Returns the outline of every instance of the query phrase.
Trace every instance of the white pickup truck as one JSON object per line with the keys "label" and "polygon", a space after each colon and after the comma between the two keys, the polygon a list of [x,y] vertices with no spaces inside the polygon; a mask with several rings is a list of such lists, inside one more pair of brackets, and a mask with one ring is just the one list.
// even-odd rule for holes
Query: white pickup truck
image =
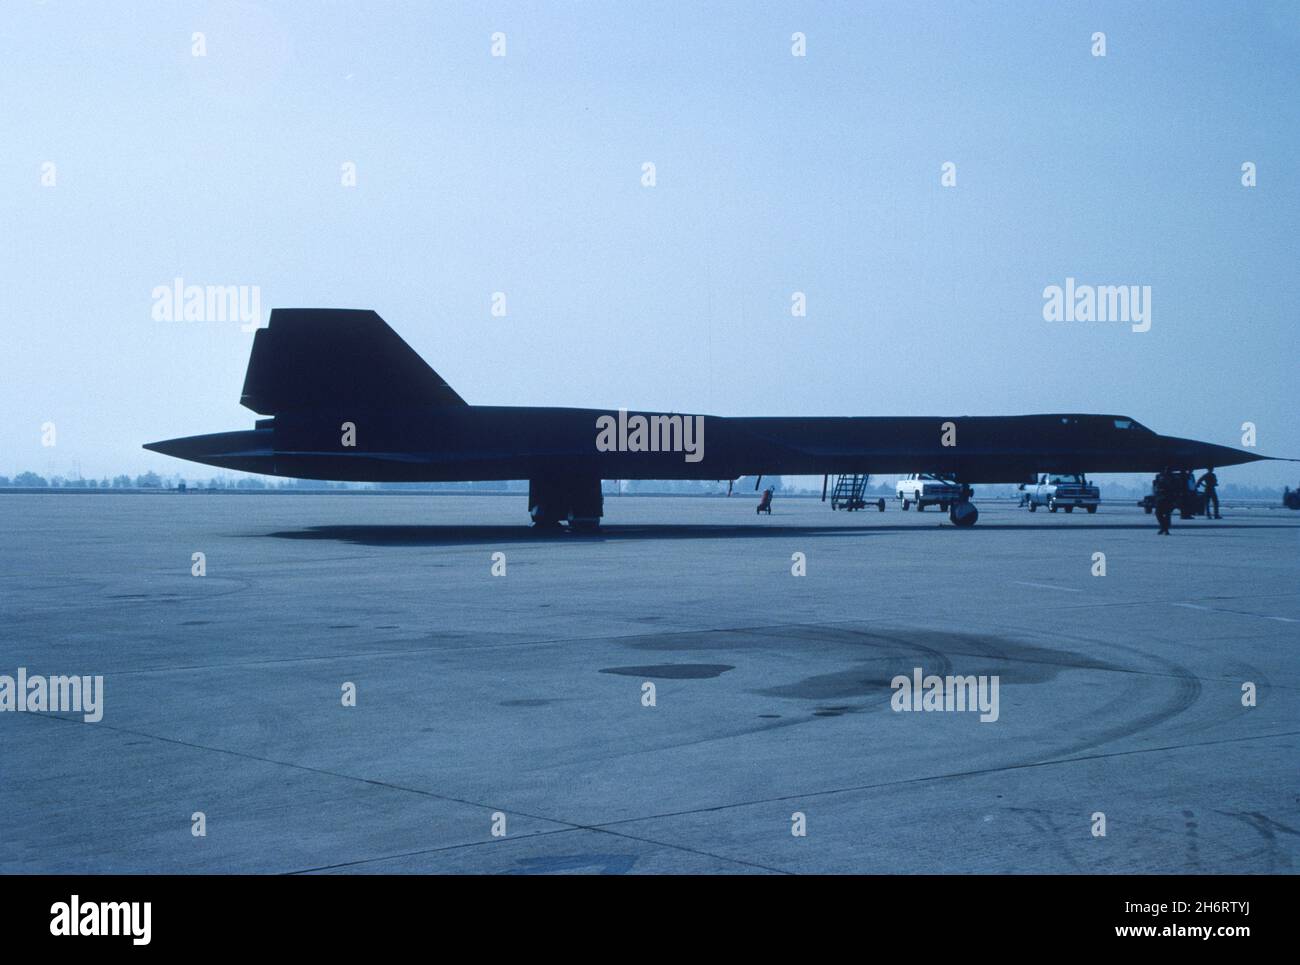
{"label": "white pickup truck", "polygon": [[1089,483],[1084,474],[1042,474],[1037,485],[1021,485],[1022,492],[1020,505],[1025,506],[1033,513],[1040,505],[1055,513],[1059,507],[1069,514],[1075,507],[1081,507],[1091,514],[1096,512],[1100,499],[1099,487]]}
{"label": "white pickup truck", "polygon": [[930,505],[938,505],[942,511],[947,511],[950,505],[960,501],[962,496],[962,486],[956,482],[938,475],[921,473],[908,475],[899,480],[896,485],[896,498],[902,501],[902,509],[906,510],[913,505],[918,512]]}

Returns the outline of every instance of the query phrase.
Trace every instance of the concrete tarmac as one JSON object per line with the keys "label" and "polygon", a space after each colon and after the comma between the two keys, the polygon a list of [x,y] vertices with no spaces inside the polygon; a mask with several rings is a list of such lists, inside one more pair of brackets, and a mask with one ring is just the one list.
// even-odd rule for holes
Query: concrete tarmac
{"label": "concrete tarmac", "polygon": [[[960,531],[938,512],[832,512],[827,503],[777,497],[772,517],[755,517],[752,493],[725,498],[607,497],[604,533],[540,537],[527,529],[523,496],[215,495],[0,495],[0,675],[104,675],[102,721],[69,712],[0,712],[0,872],[597,872],[1292,873],[1300,850],[1300,513],[1230,509],[1223,521],[1178,521],[1167,539],[1136,506],[1105,504],[1097,515],[1030,513],[1005,503],[982,503],[979,525]],[[978,711],[894,711],[892,679],[920,673],[998,679],[997,721],[982,722]],[[206,576],[192,576],[193,553],[205,554]]]}

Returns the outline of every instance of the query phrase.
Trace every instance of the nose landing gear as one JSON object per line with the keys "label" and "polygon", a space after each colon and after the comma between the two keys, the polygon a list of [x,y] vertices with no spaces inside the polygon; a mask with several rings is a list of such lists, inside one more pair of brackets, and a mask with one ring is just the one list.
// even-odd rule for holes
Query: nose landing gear
{"label": "nose landing gear", "polygon": [[953,503],[949,510],[950,521],[956,526],[963,527],[969,527],[974,525],[978,518],[978,510],[970,501]]}
{"label": "nose landing gear", "polygon": [[973,490],[970,486],[963,484],[959,500],[949,505],[949,518],[953,525],[959,527],[972,527],[978,519],[979,514],[971,499],[973,495]]}

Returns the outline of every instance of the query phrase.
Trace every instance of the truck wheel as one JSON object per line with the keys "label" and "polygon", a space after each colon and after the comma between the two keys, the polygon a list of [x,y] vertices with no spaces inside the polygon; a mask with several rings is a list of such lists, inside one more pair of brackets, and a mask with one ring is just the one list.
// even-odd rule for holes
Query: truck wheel
{"label": "truck wheel", "polygon": [[908,499],[904,498],[902,502],[902,510],[905,511],[909,510],[910,503]]}
{"label": "truck wheel", "polygon": [[917,501],[915,505],[915,511],[919,512],[923,511],[924,507],[923,502]]}
{"label": "truck wheel", "polygon": [[1029,512],[1035,512],[1037,508],[1037,504],[1031,499],[1027,504]]}
{"label": "truck wheel", "polygon": [[1072,513],[1074,506],[1070,505],[1063,506],[1064,510],[1067,514]]}
{"label": "truck wheel", "polygon": [[1057,507],[1054,501],[1049,501],[1048,506],[1049,512],[1053,513],[1057,512]]}
{"label": "truck wheel", "polygon": [[1086,507],[1088,514],[1095,514],[1097,510],[1097,505],[1090,505]]}

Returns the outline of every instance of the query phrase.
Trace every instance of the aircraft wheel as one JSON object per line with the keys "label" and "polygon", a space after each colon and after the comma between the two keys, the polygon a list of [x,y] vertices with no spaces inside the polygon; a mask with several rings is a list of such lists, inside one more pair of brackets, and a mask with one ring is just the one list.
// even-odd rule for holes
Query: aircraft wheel
{"label": "aircraft wheel", "polygon": [[881,497],[877,502],[877,507],[879,512],[884,512],[886,507],[885,504],[885,500]]}
{"label": "aircraft wheel", "polygon": [[978,511],[972,503],[968,502],[952,504],[949,512],[950,520],[956,527],[969,527],[974,525],[978,518]]}

